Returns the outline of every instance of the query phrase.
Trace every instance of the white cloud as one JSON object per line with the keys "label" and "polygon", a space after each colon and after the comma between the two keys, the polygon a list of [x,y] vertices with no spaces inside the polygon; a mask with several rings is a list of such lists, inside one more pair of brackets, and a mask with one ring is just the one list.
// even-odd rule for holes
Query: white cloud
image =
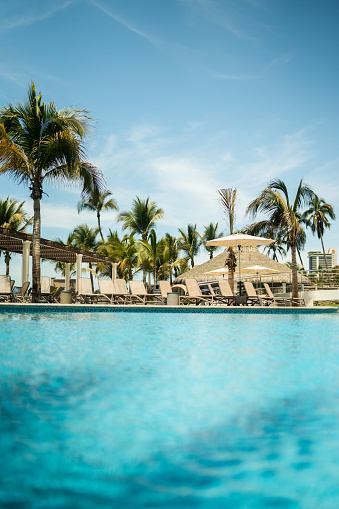
{"label": "white cloud", "polygon": [[[149,196],[165,209],[165,216],[162,224],[173,231],[190,223],[207,224],[211,221],[222,221],[218,200],[217,189],[227,187],[237,187],[239,198],[237,228],[249,221],[243,215],[248,204],[272,178],[281,178],[297,182],[303,176],[302,169],[311,156],[310,151],[312,143],[306,135],[308,130],[300,130],[265,145],[255,145],[253,141],[257,132],[248,137],[246,153],[239,147],[232,147],[225,132],[209,135],[205,132],[203,122],[197,122],[198,129],[185,126],[175,135],[160,126],[144,125],[136,125],[124,133],[111,135],[106,141],[102,149],[91,158],[105,173],[108,186],[113,192],[121,210],[128,209],[136,195],[142,198]],[[229,150],[224,148],[227,143]]]}

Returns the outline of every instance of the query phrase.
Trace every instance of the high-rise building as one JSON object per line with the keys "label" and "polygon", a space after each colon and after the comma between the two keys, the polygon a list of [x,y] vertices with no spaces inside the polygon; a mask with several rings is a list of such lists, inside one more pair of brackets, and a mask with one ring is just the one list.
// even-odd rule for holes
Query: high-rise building
{"label": "high-rise building", "polygon": [[[326,269],[326,264],[324,254],[320,251],[312,251],[308,253],[309,267],[309,271],[314,271],[320,269]],[[325,255],[328,267],[330,269],[337,265],[337,250],[332,248],[331,247]]]}

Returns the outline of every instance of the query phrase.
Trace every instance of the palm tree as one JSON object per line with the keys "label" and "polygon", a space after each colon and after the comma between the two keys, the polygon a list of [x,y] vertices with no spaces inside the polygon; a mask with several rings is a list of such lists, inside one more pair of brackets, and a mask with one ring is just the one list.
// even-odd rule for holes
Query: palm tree
{"label": "palm tree", "polygon": [[[145,200],[141,200],[138,196],[133,200],[131,210],[121,212],[118,216],[118,221],[123,222],[122,229],[130,229],[132,234],[137,234],[141,235],[141,239],[143,242],[147,242],[151,228],[155,228],[158,220],[163,218],[164,213],[163,209],[158,207],[154,201],[150,201],[149,197]],[[146,273],[143,267],[143,281],[146,282]]]}
{"label": "palm tree", "polygon": [[[222,232],[218,232],[218,223],[213,224],[215,223],[210,222],[208,226],[204,226],[204,233],[202,237],[203,242],[207,242],[207,241],[222,237],[223,233]],[[213,259],[214,251],[218,250],[218,246],[204,246],[207,251],[208,251],[210,255],[210,259]]]}
{"label": "palm tree", "polygon": [[149,236],[148,242],[141,241],[139,245],[139,254],[142,265],[145,259],[150,263],[153,273],[154,284],[157,284],[157,274],[158,262],[162,253],[163,247],[162,239],[158,243],[157,240],[155,229],[151,229]]}
{"label": "palm tree", "polygon": [[32,301],[37,302],[40,298],[40,246],[41,224],[40,204],[43,194],[43,187],[45,183],[59,183],[74,182],[81,183],[83,187],[82,194],[84,199],[89,196],[93,189],[101,189],[103,184],[102,172],[89,163],[84,161],[83,139],[87,133],[90,120],[86,111],[78,111],[72,108],[57,110],[54,102],[46,103],[42,102],[41,94],[37,95],[33,81],[28,92],[27,100],[23,103],[7,106],[0,110],[0,174],[10,174],[19,184],[23,183],[29,186],[34,204],[34,211],[32,249]]}
{"label": "palm tree", "polygon": [[166,233],[162,240],[162,257],[163,261],[162,265],[161,270],[163,274],[169,273],[169,280],[172,285],[173,273],[174,271],[174,277],[178,277],[181,272],[181,269],[184,263],[188,264],[184,259],[179,257],[179,240],[175,237],[167,233]]}
{"label": "palm tree", "polygon": [[[110,229],[107,241],[99,246],[98,251],[102,254],[118,260],[118,276],[127,280],[133,280],[133,270],[137,269],[139,261],[137,241],[134,238],[134,234],[124,235],[121,241],[116,231],[112,232]],[[111,267],[107,267],[107,269],[101,273],[106,276],[111,276]]]}
{"label": "palm tree", "polygon": [[[220,203],[223,211],[226,217],[226,222],[229,230],[229,234],[231,235],[236,232],[234,232],[234,227],[236,216],[236,211],[235,211],[237,199],[237,189],[235,188],[219,189],[218,191],[220,198]],[[233,293],[234,290],[234,273],[236,266],[236,259],[233,248],[229,246],[228,251],[228,256],[225,262],[228,268],[228,280]]]}
{"label": "palm tree", "polygon": [[[61,275],[65,277],[66,273],[66,262],[58,261],[54,263],[54,268],[55,272],[57,272],[61,273]],[[67,246],[72,246],[76,247],[75,242],[72,237],[72,233],[70,233],[67,238],[66,243],[61,239],[59,238],[54,239],[54,241]],[[73,276],[76,274],[76,263],[70,263],[70,275]]]}
{"label": "palm tree", "polygon": [[79,213],[83,210],[87,210],[96,211],[99,231],[102,241],[105,241],[102,233],[100,219],[100,215],[102,211],[113,210],[118,210],[118,206],[116,201],[113,197],[105,201],[109,197],[113,194],[108,190],[101,191],[94,189],[91,193],[90,197],[86,200],[84,199],[78,202],[77,207]]}
{"label": "palm tree", "polygon": [[[254,217],[261,212],[269,214],[269,219],[264,221],[259,222],[262,228],[272,228],[279,234],[284,235],[287,246],[291,249],[292,267],[292,298],[298,298],[298,280],[296,254],[297,251],[298,237],[302,228],[300,224],[301,208],[313,198],[314,194],[312,190],[308,185],[304,184],[302,178],[299,184],[296,195],[293,202],[291,202],[286,185],[283,181],[277,179],[271,181],[267,187],[248,205],[246,213]],[[249,227],[255,227],[259,223],[255,223]]]}
{"label": "palm tree", "polygon": [[188,224],[187,228],[187,232],[182,229],[178,229],[181,236],[178,240],[178,244],[179,250],[183,251],[186,255],[185,259],[190,260],[192,269],[194,266],[194,258],[198,253],[200,248],[201,242],[201,236],[197,230],[197,225]]}
{"label": "palm tree", "polygon": [[327,274],[329,270],[324,247],[323,238],[325,228],[330,228],[330,223],[327,217],[328,215],[330,219],[334,220],[336,216],[333,209],[333,206],[325,202],[324,198],[319,198],[315,193],[313,197],[309,202],[309,208],[304,212],[303,216],[306,226],[310,227],[314,236],[315,232],[316,233],[321,242],[324,257],[326,266]]}
{"label": "palm tree", "polygon": [[[0,199],[0,226],[7,229],[17,231],[24,232],[28,226],[33,222],[33,218],[29,218],[27,213],[23,210],[24,202],[19,203],[15,200],[11,200],[8,196],[5,200]],[[5,251],[6,275],[9,275],[9,267],[11,256],[9,251]]]}
{"label": "palm tree", "polygon": [[[83,224],[78,226],[70,233],[69,238],[71,245],[83,250],[94,252],[96,252],[98,248],[98,244],[96,238],[99,232],[99,229],[90,228],[87,224]],[[90,277],[93,287],[93,276],[92,265],[89,261]]]}

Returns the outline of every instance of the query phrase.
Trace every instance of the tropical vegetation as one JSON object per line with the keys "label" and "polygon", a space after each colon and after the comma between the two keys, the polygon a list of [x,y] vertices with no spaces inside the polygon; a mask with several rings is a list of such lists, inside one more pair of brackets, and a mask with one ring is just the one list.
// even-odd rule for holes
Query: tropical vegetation
{"label": "tropical vegetation", "polygon": [[288,247],[291,251],[292,265],[292,298],[298,298],[298,271],[296,255],[297,253],[298,237],[303,229],[300,220],[303,207],[308,204],[314,195],[312,189],[300,179],[296,194],[294,198],[290,197],[286,184],[280,179],[276,179],[271,181],[268,185],[247,207],[246,213],[252,217],[255,218],[258,213],[268,214],[268,218],[249,225],[247,231],[254,231],[258,234],[265,232],[269,229],[273,229],[277,235],[281,235],[284,239]]}
{"label": "tropical vegetation", "polygon": [[0,110],[0,175],[8,174],[19,184],[23,183],[29,187],[34,206],[33,232],[32,243],[32,301],[37,302],[40,298],[40,248],[41,220],[40,205],[44,192],[44,184],[65,183],[81,183],[83,199],[88,198],[95,189],[99,190],[103,189],[103,176],[101,171],[85,160],[83,141],[88,132],[90,121],[86,111],[78,111],[73,108],[57,109],[54,102],[44,103],[41,94],[36,93],[34,82],[29,87],[27,100],[22,103],[10,104]]}

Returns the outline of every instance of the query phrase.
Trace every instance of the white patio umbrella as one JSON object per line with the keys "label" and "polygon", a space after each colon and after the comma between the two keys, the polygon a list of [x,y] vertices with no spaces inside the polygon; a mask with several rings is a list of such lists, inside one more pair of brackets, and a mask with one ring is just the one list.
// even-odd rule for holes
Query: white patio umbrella
{"label": "white patio umbrella", "polygon": [[222,274],[223,276],[229,272],[227,267],[223,267],[221,268],[205,272],[207,273],[205,274],[214,275],[218,275]]}
{"label": "white patio umbrella", "polygon": [[247,267],[243,268],[243,272],[246,272],[259,274],[274,272],[279,272],[278,270],[267,267],[260,266],[258,265],[254,265],[256,266]]}
{"label": "white patio umbrella", "polygon": [[[239,253],[239,268],[238,266],[239,274],[239,279],[241,279],[241,270],[240,255],[241,247],[253,247],[261,245],[267,245],[275,241],[273,239],[269,239],[262,237],[253,236],[245,234],[239,233],[211,240],[206,242],[206,245],[219,246],[238,247]],[[240,290],[241,292],[241,285]]]}
{"label": "white patio umbrella", "polygon": [[257,276],[258,280],[257,285],[259,281],[259,274],[266,274],[275,272],[279,272],[278,270],[267,267],[259,266],[260,265],[256,265],[252,266],[243,268],[243,272],[250,273],[255,273]]}

